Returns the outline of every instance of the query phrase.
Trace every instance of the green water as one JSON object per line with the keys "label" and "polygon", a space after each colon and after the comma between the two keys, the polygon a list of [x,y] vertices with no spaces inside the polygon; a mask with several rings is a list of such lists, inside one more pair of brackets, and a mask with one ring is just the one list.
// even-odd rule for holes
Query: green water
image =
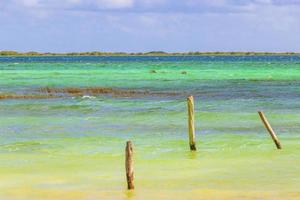
{"label": "green water", "polygon": [[[167,61],[161,62],[139,61],[129,62],[70,62],[0,63],[0,92],[26,95],[38,93],[37,89],[43,87],[106,87],[155,91],[178,92],[177,96],[151,96],[119,97],[108,95],[98,95],[86,97],[67,97],[56,99],[29,99],[25,100],[7,99],[0,100],[0,199],[197,199],[300,199],[300,137],[299,133],[300,121],[300,65],[295,62],[225,62]],[[195,97],[197,152],[190,152],[188,147],[186,96],[191,94]],[[134,144],[135,192],[127,192],[124,168],[124,149],[126,140],[132,140]],[[258,117],[257,110],[263,110],[281,141],[283,149],[278,151]]]}

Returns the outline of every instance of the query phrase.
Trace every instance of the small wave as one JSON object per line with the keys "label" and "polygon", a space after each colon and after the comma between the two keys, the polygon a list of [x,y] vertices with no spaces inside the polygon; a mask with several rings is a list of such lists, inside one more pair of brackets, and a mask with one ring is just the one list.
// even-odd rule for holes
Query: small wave
{"label": "small wave", "polygon": [[85,95],[81,97],[83,98],[81,99],[95,99],[97,97],[87,95]]}

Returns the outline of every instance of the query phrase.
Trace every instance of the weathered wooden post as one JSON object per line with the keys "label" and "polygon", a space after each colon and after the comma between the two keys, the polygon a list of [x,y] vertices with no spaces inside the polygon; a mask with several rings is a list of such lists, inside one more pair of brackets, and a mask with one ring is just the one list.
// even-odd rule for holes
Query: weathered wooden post
{"label": "weathered wooden post", "polygon": [[134,188],[134,178],[133,161],[133,146],[131,141],[127,141],[126,145],[125,154],[125,167],[126,171],[127,185],[128,190],[133,190]]}
{"label": "weathered wooden post", "polygon": [[263,112],[262,111],[258,111],[258,113],[265,127],[268,131],[272,138],[277,148],[278,149],[282,149],[280,142],[272,128],[265,116]]}
{"label": "weathered wooden post", "polygon": [[196,151],[195,133],[194,116],[194,101],[193,96],[189,96],[187,99],[188,109],[188,122],[189,136],[189,140],[190,150],[192,151]]}

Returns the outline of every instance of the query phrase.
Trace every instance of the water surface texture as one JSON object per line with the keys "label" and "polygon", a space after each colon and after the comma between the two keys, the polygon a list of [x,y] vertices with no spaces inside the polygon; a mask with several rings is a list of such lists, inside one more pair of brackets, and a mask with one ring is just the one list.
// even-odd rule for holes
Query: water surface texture
{"label": "water surface texture", "polygon": [[[13,95],[9,98],[0,99],[0,199],[126,199],[155,199],[160,200],[173,199],[300,199],[300,137],[299,133],[300,121],[300,56],[254,56],[244,57],[234,56],[212,57],[207,56],[163,57],[62,57],[0,57],[0,95]],[[149,91],[165,95],[144,95],[122,96],[107,94],[62,95],[58,98],[13,98],[17,95],[24,96],[44,95],[39,89],[44,87],[65,88],[81,88],[100,87],[127,90]],[[134,143],[135,180],[136,190],[130,192],[126,191],[124,159],[124,149],[127,139]],[[195,97],[197,152],[189,152],[187,129],[187,113],[186,98],[189,94]],[[281,141],[283,149],[278,151],[263,126],[257,113],[258,110],[263,110]]]}

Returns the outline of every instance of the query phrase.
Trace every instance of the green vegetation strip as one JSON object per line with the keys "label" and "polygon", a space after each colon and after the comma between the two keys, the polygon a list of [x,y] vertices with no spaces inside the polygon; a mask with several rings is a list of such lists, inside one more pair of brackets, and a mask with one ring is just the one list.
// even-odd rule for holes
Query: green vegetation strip
{"label": "green vegetation strip", "polygon": [[80,52],[58,53],[53,53],[47,52],[45,53],[32,51],[28,52],[6,51],[0,51],[0,56],[251,56],[282,55],[300,55],[300,52],[165,52],[161,51],[139,52],[134,53],[120,52],[102,52],[98,51],[88,52]]}

